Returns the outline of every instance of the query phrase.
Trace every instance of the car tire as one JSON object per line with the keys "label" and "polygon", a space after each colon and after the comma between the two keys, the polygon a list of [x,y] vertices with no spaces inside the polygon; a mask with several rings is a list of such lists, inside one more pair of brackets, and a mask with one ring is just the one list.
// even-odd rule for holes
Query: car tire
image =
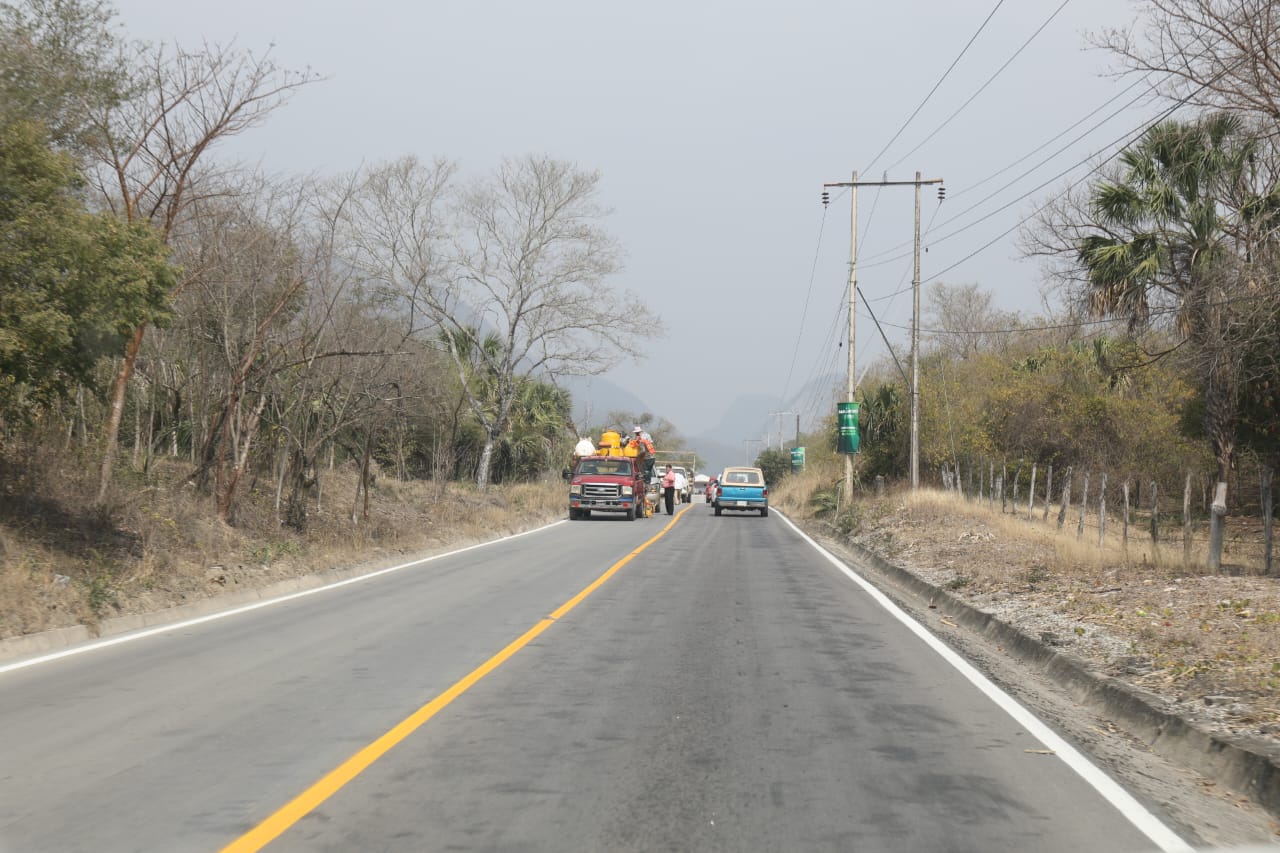
{"label": "car tire", "polygon": [[714,512],[715,516],[721,516],[722,514],[722,508],[718,506],[714,506]]}
{"label": "car tire", "polygon": [[626,512],[626,520],[631,521],[636,520],[637,514],[635,507],[630,507]]}
{"label": "car tire", "polygon": [[769,513],[769,509],[767,507],[761,509],[760,512],[761,517],[768,517]]}

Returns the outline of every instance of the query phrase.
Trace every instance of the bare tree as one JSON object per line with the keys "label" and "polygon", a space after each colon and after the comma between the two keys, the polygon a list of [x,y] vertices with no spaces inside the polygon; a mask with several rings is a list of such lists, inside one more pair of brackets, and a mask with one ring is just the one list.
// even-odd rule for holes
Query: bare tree
{"label": "bare tree", "polygon": [[[197,51],[146,46],[139,48],[139,70],[124,101],[107,105],[93,115],[90,139],[94,167],[90,173],[104,203],[126,221],[153,223],[165,241],[188,204],[196,197],[199,173],[212,146],[261,122],[301,86],[315,78],[309,73],[284,72],[268,59],[228,47],[208,45]],[[127,389],[149,321],[141,318],[126,339],[123,357],[111,388],[97,501],[104,500],[109,487]],[[206,188],[217,186],[205,173]]]}
{"label": "bare tree", "polygon": [[1134,30],[1108,29],[1095,36],[1094,42],[1116,53],[1127,68],[1142,73],[1155,72],[1158,84],[1168,97],[1197,106],[1228,109],[1264,116],[1274,123],[1280,120],[1280,6],[1272,0],[1142,0],[1140,26]]}
{"label": "bare tree", "polygon": [[[595,201],[600,175],[545,156],[528,156],[504,161],[492,177],[474,183],[461,194],[454,272],[446,286],[428,292],[430,310],[446,328],[460,330],[477,320],[496,331],[501,344],[487,366],[497,376],[496,407],[488,411],[479,399],[470,399],[472,410],[487,433],[476,482],[482,490],[487,486],[493,445],[506,428],[518,393],[518,377],[539,374],[551,377],[600,373],[622,360],[639,357],[642,345],[657,324],[639,297],[616,291],[601,299],[600,285],[620,268],[620,247],[598,224],[606,213]],[[467,366],[462,354],[453,346],[450,351],[461,374]]]}
{"label": "bare tree", "polygon": [[[543,155],[505,160],[492,176],[474,181],[457,193],[452,235],[439,217],[444,186],[454,171],[448,163],[425,167],[413,161],[400,161],[372,174],[367,184],[372,199],[359,209],[359,230],[365,234],[360,264],[404,300],[414,328],[429,328],[449,352],[472,413],[486,434],[475,481],[482,490],[488,486],[494,447],[507,428],[524,378],[599,373],[623,360],[637,357],[655,325],[652,314],[637,296],[614,290],[604,297],[600,286],[620,268],[620,246],[599,224],[607,212],[595,201],[600,175]],[[442,238],[451,237],[448,255],[442,253]]]}
{"label": "bare tree", "polygon": [[233,198],[209,200],[192,208],[210,208],[191,218],[200,229],[193,266],[200,270],[188,288],[200,331],[216,361],[219,386],[199,455],[197,480],[204,485],[212,477],[219,519],[229,521],[236,490],[248,464],[250,451],[256,440],[270,392],[267,380],[289,355],[289,323],[301,304],[302,293],[312,275],[313,256],[304,254],[300,242],[305,239],[303,215],[311,191],[304,182],[282,185],[259,179]]}
{"label": "bare tree", "polygon": [[930,349],[953,358],[968,358],[981,352],[999,352],[1004,355],[1018,335],[1017,327],[1023,322],[1017,313],[999,310],[993,303],[992,294],[975,283],[963,284],[937,282],[928,289],[924,323],[932,335]]}

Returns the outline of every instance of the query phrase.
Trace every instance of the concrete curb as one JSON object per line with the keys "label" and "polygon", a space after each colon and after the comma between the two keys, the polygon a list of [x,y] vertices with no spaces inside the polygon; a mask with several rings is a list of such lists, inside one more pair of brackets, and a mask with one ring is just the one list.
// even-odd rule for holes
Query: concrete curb
{"label": "concrete curb", "polygon": [[1243,794],[1280,819],[1280,749],[1260,740],[1219,734],[1205,730],[1192,721],[1159,708],[1161,698],[1110,677],[1096,673],[1077,660],[1055,650],[1017,628],[981,610],[854,543],[845,542],[840,545],[854,554],[861,568],[868,569],[900,591],[946,615],[965,628],[999,644],[1014,657],[1041,670],[1067,691],[1075,701],[1122,724],[1131,733],[1159,754]]}

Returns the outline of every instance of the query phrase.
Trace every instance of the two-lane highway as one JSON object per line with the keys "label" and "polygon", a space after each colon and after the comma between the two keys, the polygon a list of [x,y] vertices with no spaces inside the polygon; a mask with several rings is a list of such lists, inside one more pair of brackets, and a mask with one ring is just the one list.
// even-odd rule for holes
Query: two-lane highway
{"label": "two-lane highway", "polygon": [[572,522],[268,607],[20,668],[0,664],[0,851],[321,850],[678,850],[1125,851],[1178,848],[1178,841],[1133,803],[1113,803],[876,600],[776,516],[714,515],[695,503],[672,518]]}

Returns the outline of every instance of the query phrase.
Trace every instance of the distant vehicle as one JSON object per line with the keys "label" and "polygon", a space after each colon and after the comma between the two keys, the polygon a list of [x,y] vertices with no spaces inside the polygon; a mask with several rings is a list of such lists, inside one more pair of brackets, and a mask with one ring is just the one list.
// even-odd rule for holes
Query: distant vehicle
{"label": "distant vehicle", "polygon": [[714,514],[719,517],[724,510],[743,511],[758,511],[762,517],[768,517],[768,489],[762,470],[754,467],[732,467],[724,469],[720,476],[713,502]]}
{"label": "distant vehicle", "polygon": [[693,479],[693,495],[700,495],[704,494],[710,481],[710,476],[703,474],[696,474]]}
{"label": "distant vehicle", "polygon": [[712,476],[708,481],[705,488],[705,502],[709,504],[713,502],[715,496],[718,488],[718,479]]}

